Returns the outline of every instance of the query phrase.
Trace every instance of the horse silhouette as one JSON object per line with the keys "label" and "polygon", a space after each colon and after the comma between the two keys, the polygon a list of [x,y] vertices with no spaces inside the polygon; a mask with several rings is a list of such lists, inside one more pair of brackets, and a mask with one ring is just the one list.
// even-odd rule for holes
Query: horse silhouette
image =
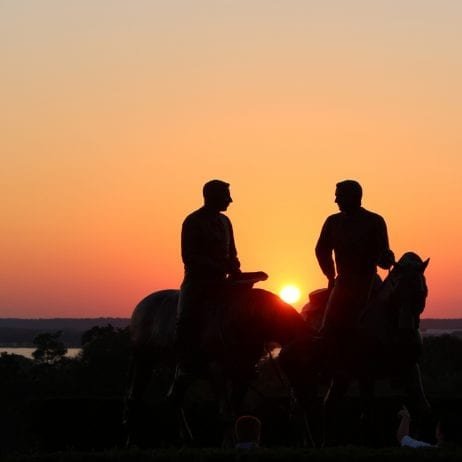
{"label": "horse silhouette", "polygon": [[[331,378],[331,384],[324,398],[325,432],[324,436],[325,444],[338,442],[341,437],[336,426],[338,403],[345,395],[352,381],[357,380],[359,384],[363,426],[367,433],[373,426],[372,416],[375,382],[380,379],[393,379],[402,385],[405,395],[404,399],[407,406],[415,416],[429,416],[430,407],[425,396],[418,363],[422,350],[422,342],[418,328],[420,316],[424,309],[428,292],[424,272],[430,260],[423,261],[416,253],[407,252],[398,261],[378,289],[371,297],[361,316],[357,327],[349,330],[349,338],[340,345],[335,338],[314,335],[323,314],[323,307],[319,307],[319,299],[325,304],[327,298],[323,290],[315,291],[311,305],[302,310],[307,323],[312,327],[312,335],[294,343],[280,354],[280,360],[294,388],[296,396],[308,412],[314,401],[318,388],[320,377]],[[368,439],[374,435],[367,434],[364,439]]]}
{"label": "horse silhouette", "polygon": [[[255,366],[265,353],[265,343],[278,343],[283,349],[295,339],[305,335],[306,325],[299,313],[291,306],[269,291],[253,287],[248,283],[230,289],[223,304],[208,307],[208,323],[202,330],[200,345],[202,353],[202,364],[200,375],[210,381],[220,403],[223,415],[230,421],[243,398],[250,382],[254,376]],[[133,350],[133,357],[127,396],[126,417],[129,439],[136,441],[137,415],[136,409],[140,407],[153,370],[166,368],[172,377],[176,366],[175,343],[175,333],[176,315],[179,290],[162,290],[146,297],[137,305],[131,317],[130,332]],[[183,427],[188,435],[189,430],[185,421]]]}

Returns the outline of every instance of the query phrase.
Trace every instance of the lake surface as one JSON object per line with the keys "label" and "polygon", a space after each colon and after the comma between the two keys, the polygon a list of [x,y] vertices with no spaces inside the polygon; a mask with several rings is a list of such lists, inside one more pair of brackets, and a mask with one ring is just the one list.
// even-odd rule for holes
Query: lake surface
{"label": "lake surface", "polygon": [[[28,358],[32,359],[32,353],[37,348],[29,348],[13,347],[7,348],[9,347],[0,347],[0,354],[4,352],[11,354],[21,355]],[[70,358],[73,358],[77,356],[81,350],[81,348],[68,348],[66,356]]]}

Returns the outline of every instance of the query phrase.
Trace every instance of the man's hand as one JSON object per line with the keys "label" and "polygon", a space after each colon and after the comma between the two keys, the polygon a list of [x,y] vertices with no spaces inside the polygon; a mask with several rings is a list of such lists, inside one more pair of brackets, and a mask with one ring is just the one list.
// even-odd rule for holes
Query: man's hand
{"label": "man's hand", "polygon": [[247,283],[255,283],[260,281],[264,281],[268,279],[268,274],[262,271],[258,271],[256,272],[243,272],[235,273],[230,275],[230,280],[234,282]]}
{"label": "man's hand", "polygon": [[269,276],[266,272],[262,271],[259,271],[255,272],[255,274],[259,279],[259,280],[263,281],[267,280]]}
{"label": "man's hand", "polygon": [[377,265],[384,269],[390,269],[395,263],[395,258],[394,254],[392,250],[388,249],[381,256]]}

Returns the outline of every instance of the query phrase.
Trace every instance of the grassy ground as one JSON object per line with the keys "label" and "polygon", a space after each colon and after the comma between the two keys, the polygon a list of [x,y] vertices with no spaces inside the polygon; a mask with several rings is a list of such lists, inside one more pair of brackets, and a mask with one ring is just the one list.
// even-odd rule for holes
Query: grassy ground
{"label": "grassy ground", "polygon": [[350,461],[388,461],[392,462],[411,461],[462,461],[462,449],[445,450],[432,448],[428,449],[407,449],[397,448],[371,449],[351,446],[325,449],[292,449],[288,448],[262,449],[248,451],[226,450],[212,448],[194,449],[135,450],[116,450],[96,452],[74,452],[70,451],[46,454],[12,455],[1,458],[5,462],[159,462],[175,462],[179,461],[204,462],[254,462],[302,461],[307,462]]}

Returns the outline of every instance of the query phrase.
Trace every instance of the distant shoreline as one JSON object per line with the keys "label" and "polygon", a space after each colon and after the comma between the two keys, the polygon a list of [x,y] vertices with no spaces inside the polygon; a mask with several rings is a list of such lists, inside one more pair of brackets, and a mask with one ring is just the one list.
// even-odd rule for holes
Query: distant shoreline
{"label": "distant shoreline", "polygon": [[[18,355],[23,356],[29,359],[33,359],[32,353],[36,349],[34,346],[30,347],[21,347],[1,346],[0,344],[0,354],[5,353],[10,354],[14,354]],[[69,358],[76,358],[81,351],[82,351],[81,347],[67,347],[67,351],[65,356]]]}
{"label": "distant shoreline", "polygon": [[[130,319],[126,318],[99,317],[97,318],[39,318],[35,319],[25,318],[0,318],[0,348],[34,348],[33,340],[38,334],[51,332],[62,331],[61,339],[67,348],[80,348],[82,334],[94,327],[102,327],[110,325],[115,329],[123,329],[128,327]],[[462,337],[462,318],[446,319],[448,318],[429,318],[421,320],[420,327],[421,334],[425,337],[428,336],[437,336],[447,334],[454,335],[458,337]]]}

